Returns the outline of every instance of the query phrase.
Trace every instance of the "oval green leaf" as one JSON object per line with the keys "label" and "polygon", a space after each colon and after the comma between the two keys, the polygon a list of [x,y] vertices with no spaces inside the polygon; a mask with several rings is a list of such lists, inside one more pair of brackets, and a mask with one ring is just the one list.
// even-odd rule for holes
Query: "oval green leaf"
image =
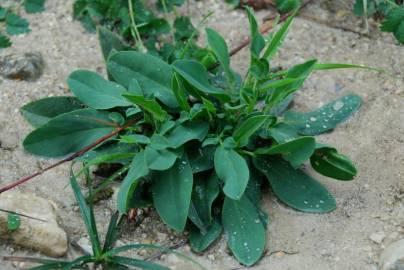
{"label": "oval green leaf", "polygon": [[306,113],[302,113],[291,111],[285,112],[285,122],[298,128],[300,134],[305,135],[317,135],[333,129],[339,124],[346,120],[355,112],[359,109],[362,103],[362,99],[356,95],[348,95],[327,104],[315,111]]}
{"label": "oval green leaf", "polygon": [[314,179],[300,170],[295,170],[288,162],[281,159],[276,159],[254,158],[254,166],[266,176],[276,196],[284,203],[293,208],[304,212],[319,213],[324,213],[332,211],[336,208],[336,204],[335,200],[325,187],[324,187]]}
{"label": "oval green leaf", "polygon": [[95,109],[108,109],[120,106],[129,106],[132,104],[121,96],[126,92],[126,89],[120,85],[116,83],[106,80],[100,75],[94,72],[85,70],[78,70],[71,73],[67,81],[69,88],[78,99],[85,104]]}
{"label": "oval green leaf", "polygon": [[237,200],[241,198],[247,186],[249,178],[249,169],[245,159],[235,151],[231,149],[227,149],[222,146],[218,146],[216,150],[214,158],[215,170],[219,178],[224,181],[225,185],[224,184],[223,190],[227,197]]}
{"label": "oval green leaf", "polygon": [[319,173],[325,176],[339,180],[343,180],[346,181],[351,180],[357,175],[357,170],[351,160],[346,156],[339,153],[335,148],[329,147],[324,146],[316,150],[314,154],[310,157],[311,167]]}
{"label": "oval green leaf", "polygon": [[169,170],[156,172],[153,182],[152,189],[154,205],[162,220],[169,226],[175,230],[180,231],[184,230],[188,215],[191,198],[193,182],[193,174],[187,158],[185,155],[176,161],[174,165]]}
{"label": "oval green leaf", "polygon": [[43,125],[53,118],[61,114],[77,110],[83,107],[83,105],[77,98],[64,96],[60,96],[58,97],[49,97],[34,101],[27,104],[20,108],[20,112],[28,122],[34,127],[38,127]]}
{"label": "oval green leaf", "polygon": [[307,137],[302,137],[283,143],[265,148],[262,148],[255,151],[256,154],[267,155],[271,155],[282,154],[285,159],[289,161],[294,168],[297,168],[310,158],[314,152],[316,146],[314,137],[305,136]]}
{"label": "oval green leaf", "polygon": [[82,109],[59,115],[52,119],[44,125],[30,133],[25,139],[23,143],[25,150],[33,154],[49,157],[60,157],[78,151],[111,132],[116,128],[116,125],[110,121],[108,112],[103,112],[92,109]]}
{"label": "oval green leaf", "polygon": [[147,54],[131,51],[119,52],[111,56],[108,61],[107,67],[108,71],[117,82],[127,88],[132,80],[136,79],[147,96],[154,96],[164,104],[171,108],[178,108],[178,103],[171,89],[172,69],[168,64],[157,57]]}
{"label": "oval green leaf", "polygon": [[223,227],[228,239],[228,243],[229,247],[238,261],[247,266],[251,266],[259,260],[264,252],[266,240],[266,233],[264,224],[263,224],[257,209],[245,195],[239,200],[233,200],[227,197],[225,198],[222,213],[222,219]]}

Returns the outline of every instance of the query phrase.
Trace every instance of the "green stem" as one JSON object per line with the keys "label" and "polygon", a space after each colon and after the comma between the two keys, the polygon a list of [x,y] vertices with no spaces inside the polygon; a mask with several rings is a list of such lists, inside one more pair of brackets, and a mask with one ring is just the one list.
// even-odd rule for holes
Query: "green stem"
{"label": "green stem", "polygon": [[204,16],[192,33],[188,40],[187,41],[185,46],[181,53],[180,58],[181,59],[183,59],[185,55],[188,51],[192,41],[195,37],[198,32],[198,31],[200,28],[214,12],[209,12],[208,14]]}
{"label": "green stem", "polygon": [[129,12],[131,23],[131,29],[132,35],[135,39],[136,43],[136,45],[141,52],[147,52],[147,50],[143,43],[139,32],[134,18],[134,12],[132,2],[132,0],[128,0]]}
{"label": "green stem", "polygon": [[[168,16],[168,11],[166,3],[166,0],[161,0],[163,6],[164,16],[165,19],[168,23],[169,21],[168,17],[167,14]],[[170,25],[170,34],[172,39],[172,43],[174,44],[174,47],[176,43],[175,39],[175,35],[173,29],[173,25]],[[175,15],[177,16],[176,13]]]}

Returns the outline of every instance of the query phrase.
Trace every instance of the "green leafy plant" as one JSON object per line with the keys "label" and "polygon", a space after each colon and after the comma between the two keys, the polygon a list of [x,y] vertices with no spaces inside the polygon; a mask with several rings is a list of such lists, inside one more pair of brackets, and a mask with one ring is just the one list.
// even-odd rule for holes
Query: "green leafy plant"
{"label": "green leafy plant", "polygon": [[354,12],[357,16],[371,17],[372,16],[378,16],[383,18],[380,28],[383,32],[391,32],[400,43],[404,43],[404,7],[402,1],[384,0],[356,0],[353,8]]}
{"label": "green leafy plant", "polygon": [[40,12],[44,10],[44,4],[45,0],[25,0],[17,2],[17,4],[6,7],[0,6],[0,48],[6,48],[11,46],[9,35],[17,35],[26,33],[30,32],[29,23],[26,19],[22,18],[19,14],[20,7],[24,6],[25,11],[28,13],[35,13]]}
{"label": "green leafy plant", "polygon": [[206,62],[214,58],[209,52],[204,49],[197,46],[195,40],[198,36],[198,32],[192,23],[189,17],[176,15],[172,22],[166,18],[166,13],[174,12],[176,6],[180,6],[186,1],[180,0],[160,0],[156,2],[157,10],[162,12],[158,14],[150,9],[139,0],[77,0],[74,4],[73,14],[74,18],[80,21],[88,31],[93,32],[98,28],[99,37],[103,55],[106,60],[112,51],[135,50],[148,53],[157,56],[170,63],[180,58],[192,58]]}
{"label": "green leafy plant", "polygon": [[[134,266],[137,269],[162,270],[169,270],[170,268],[145,260],[132,258],[119,255],[121,253],[132,250],[149,249],[159,250],[163,253],[174,253],[180,257],[190,261],[198,266],[202,269],[205,269],[196,262],[189,258],[179,253],[169,249],[150,244],[131,244],[115,247],[118,236],[119,227],[123,217],[117,212],[112,215],[109,224],[103,245],[101,243],[94,216],[92,202],[87,203],[76,180],[76,176],[71,171],[71,176],[70,183],[80,210],[80,212],[92,245],[92,254],[79,257],[71,261],[53,260],[48,259],[32,258],[6,257],[6,259],[15,260],[20,260],[34,262],[40,265],[29,269],[34,270],[38,270],[61,269],[65,270],[74,269],[90,269],[90,264],[95,264],[96,267],[100,266],[104,269],[133,269]],[[18,229],[19,223],[19,216],[15,214],[10,214],[8,224],[9,230],[13,230]],[[92,194],[92,186],[89,182],[89,193]]]}
{"label": "green leafy plant", "polygon": [[[118,196],[118,209],[121,214],[128,213],[129,209],[153,205],[164,222],[177,231],[190,230],[190,246],[197,252],[205,251],[223,232],[227,235],[228,244],[235,257],[243,264],[249,266],[257,262],[265,251],[268,217],[261,207],[261,186],[267,181],[280,201],[297,210],[314,213],[330,212],[336,208],[336,202],[327,189],[301,168],[308,160],[315,171],[323,175],[339,180],[352,180],[357,172],[351,161],[332,147],[317,142],[313,136],[330,131],[358,110],[362,99],[355,95],[347,95],[312,112],[302,113],[287,109],[295,94],[312,72],[337,68],[366,68],[362,66],[339,64],[322,64],[313,59],[284,70],[274,71],[269,64],[285,37],[293,21],[293,15],[267,40],[259,33],[257,22],[251,10],[247,9],[251,29],[250,66],[244,79],[231,68],[229,50],[222,36],[212,28],[206,30],[209,49],[220,64],[207,66],[193,59],[179,59],[170,64],[153,55],[135,51],[111,52],[106,63],[110,81],[93,72],[82,70],[73,72],[68,79],[68,85],[75,97],[52,97],[33,102],[23,107],[22,114],[37,128],[24,139],[24,147],[28,152],[45,157],[59,157],[75,153],[59,163],[79,158],[87,169],[102,162],[120,164],[121,168],[102,183],[98,190],[124,175]],[[28,176],[9,187],[28,181]],[[94,221],[85,216],[89,225]]]}

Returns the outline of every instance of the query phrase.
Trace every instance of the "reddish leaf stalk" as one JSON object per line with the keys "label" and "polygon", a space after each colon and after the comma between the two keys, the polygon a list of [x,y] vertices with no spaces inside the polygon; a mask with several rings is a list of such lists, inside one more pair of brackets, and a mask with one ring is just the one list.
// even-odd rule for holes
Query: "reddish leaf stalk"
{"label": "reddish leaf stalk", "polygon": [[[76,158],[81,156],[92,149],[124,130],[139,120],[137,119],[133,119],[123,126],[117,128],[112,132],[102,137],[93,143],[79,151],[66,158],[43,169],[34,173],[34,174],[21,178],[14,182],[0,189],[0,194],[4,192],[14,188],[29,181],[34,178],[60,165],[73,160]],[[250,44],[251,41],[250,38],[246,38],[240,45],[231,50],[230,56],[233,56]],[[272,22],[266,25],[261,29],[261,33],[263,34],[269,31],[274,27]],[[286,20],[292,13],[286,13],[281,16],[280,19],[281,22]],[[303,4],[301,5],[300,9],[304,8],[304,7],[314,0],[308,0]],[[274,20],[276,17],[273,16],[266,19],[268,21]],[[213,67],[215,67],[219,64],[217,64]]]}
{"label": "reddish leaf stalk", "polygon": [[39,171],[38,171],[31,175],[21,178],[14,182],[0,189],[0,194],[4,192],[14,188],[38,176],[43,174],[43,173],[52,169],[60,165],[73,160],[91,150],[100,144],[111,138],[132,125],[139,120],[136,118],[127,122],[125,125],[118,127],[112,132],[100,138],[91,144],[77,152],[60,161],[53,164]]}

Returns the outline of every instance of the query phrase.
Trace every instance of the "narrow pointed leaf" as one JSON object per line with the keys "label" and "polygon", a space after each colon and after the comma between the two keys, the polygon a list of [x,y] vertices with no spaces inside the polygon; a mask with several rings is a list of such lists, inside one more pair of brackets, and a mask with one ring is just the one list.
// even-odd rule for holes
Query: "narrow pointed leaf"
{"label": "narrow pointed leaf", "polygon": [[144,260],[128,258],[126,257],[116,256],[112,256],[114,257],[109,258],[110,261],[116,263],[131,266],[133,266],[139,269],[152,270],[170,270],[170,268],[156,264],[156,263],[149,262]]}
{"label": "narrow pointed leaf", "polygon": [[93,211],[91,207],[87,205],[86,201],[77,182],[76,178],[72,170],[70,172],[70,183],[74,193],[76,200],[78,203],[81,215],[85,225],[92,245],[92,249],[95,257],[101,255],[101,249],[100,242],[95,221]]}
{"label": "narrow pointed leaf", "polygon": [[203,65],[196,61],[192,60],[176,60],[172,65],[173,68],[182,78],[199,91],[204,94],[210,94],[223,101],[229,101],[230,97],[221,89],[213,86],[209,83],[207,70]]}
{"label": "narrow pointed leaf", "polygon": [[179,78],[177,74],[174,74],[172,80],[172,86],[173,92],[181,109],[185,111],[189,111],[190,110],[190,106],[188,103],[187,98],[187,94],[184,86],[181,80],[181,78]]}
{"label": "narrow pointed leaf", "polygon": [[144,177],[149,174],[148,166],[146,162],[145,155],[144,151],[143,151],[136,154],[131,163],[131,166],[129,170],[120,187],[118,195],[118,209],[122,215],[127,213],[129,204],[133,194],[138,184],[142,177]]}
{"label": "narrow pointed leaf", "polygon": [[266,115],[256,115],[258,116],[253,116],[248,118],[241,123],[236,129],[233,133],[233,137],[238,145],[242,147],[248,144],[248,141],[250,137],[267,122],[271,117]]}
{"label": "narrow pointed leaf", "polygon": [[124,94],[123,96],[128,100],[133,103],[141,107],[145,110],[153,115],[156,119],[160,121],[164,121],[167,117],[167,112],[162,109],[162,108],[157,101],[149,99],[144,98],[146,97],[129,94]]}
{"label": "narrow pointed leaf", "polygon": [[292,23],[295,15],[294,14],[288,18],[282,25],[280,28],[272,38],[263,55],[263,59],[264,58],[268,60],[272,59],[276,53],[278,49],[282,44],[283,41],[287,35],[287,34]]}
{"label": "narrow pointed leaf", "polygon": [[295,170],[288,162],[281,159],[254,158],[254,166],[266,176],[276,196],[284,203],[293,208],[304,212],[319,213],[324,213],[332,211],[336,208],[336,204],[335,200],[325,187],[324,187],[314,179],[300,170]]}

